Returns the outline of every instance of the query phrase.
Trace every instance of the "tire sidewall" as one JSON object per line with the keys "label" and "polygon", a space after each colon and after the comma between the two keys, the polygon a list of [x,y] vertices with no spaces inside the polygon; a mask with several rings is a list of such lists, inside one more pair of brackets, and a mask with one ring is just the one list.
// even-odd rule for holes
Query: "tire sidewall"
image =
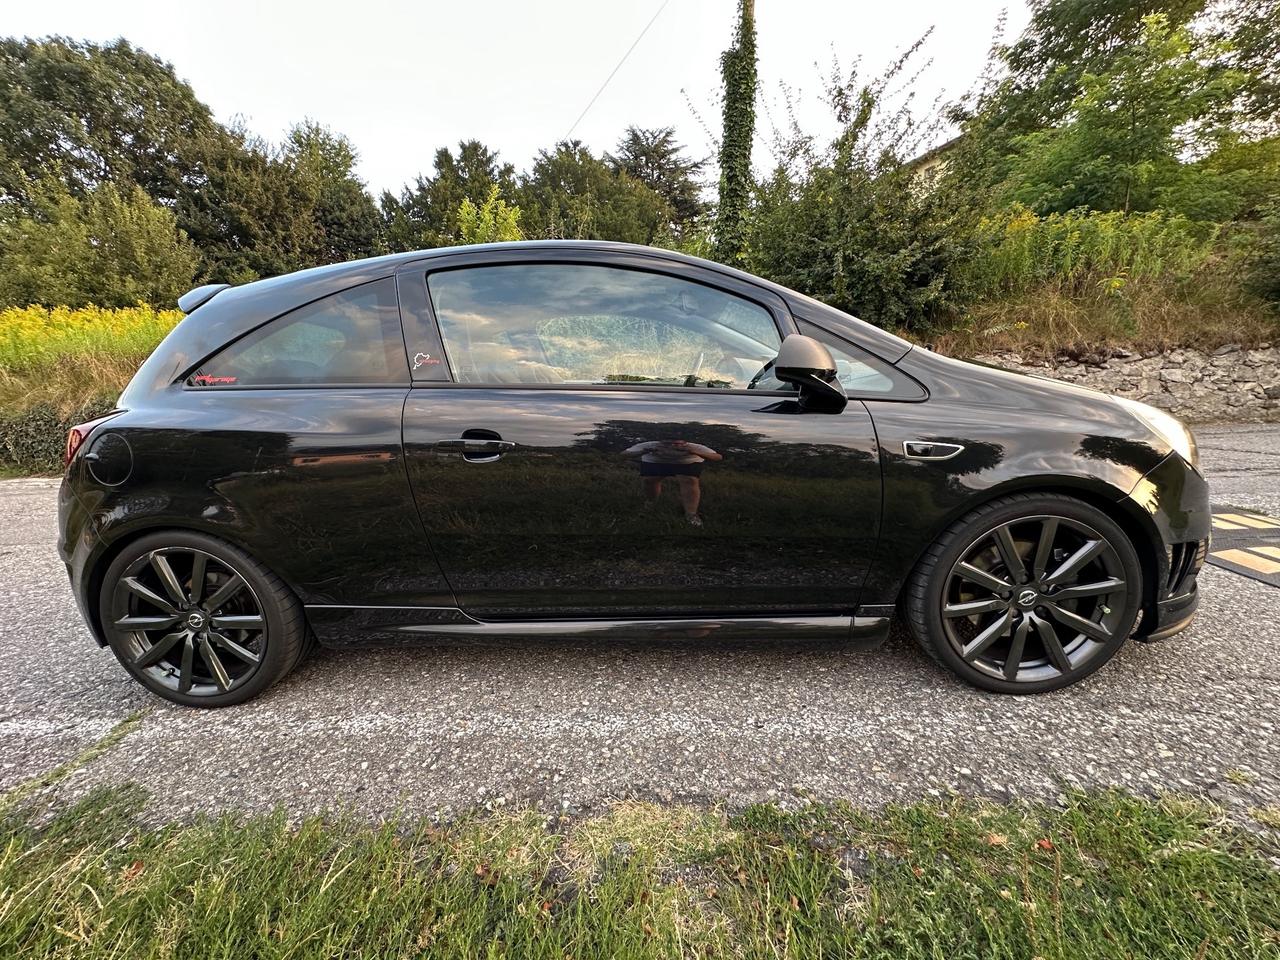
{"label": "tire sidewall", "polygon": [[[149,691],[171,702],[194,707],[221,707],[242,703],[260,694],[290,670],[297,655],[291,655],[286,635],[286,618],[275,587],[265,577],[260,566],[242,551],[215,537],[192,532],[169,531],[146,535],[127,545],[112,562],[105,573],[99,597],[99,616],[111,650],[124,668]],[[259,603],[267,626],[265,651],[262,660],[248,681],[223,694],[196,696],[179,692],[155,683],[147,673],[133,665],[125,647],[126,636],[112,626],[112,604],[115,588],[127,568],[138,559],[155,550],[169,547],[188,548],[200,550],[229,565],[247,581]]]}
{"label": "tire sidewall", "polygon": [[[1131,540],[1122,528],[1104,513],[1091,505],[1067,496],[1047,495],[1024,495],[963,519],[950,531],[950,540],[936,558],[929,573],[924,593],[923,628],[933,640],[931,645],[939,660],[967,682],[985,689],[1003,693],[1020,694],[1042,693],[1075,684],[1106,664],[1124,644],[1132,632],[1142,603],[1143,583],[1141,563]],[[941,610],[948,572],[978,538],[1002,524],[1021,518],[1040,515],[1059,516],[1087,524],[1108,540],[1116,552],[1125,573],[1125,582],[1135,586],[1126,593],[1126,608],[1113,638],[1084,665],[1068,674],[1035,682],[1019,683],[995,678],[964,661],[947,640]]]}

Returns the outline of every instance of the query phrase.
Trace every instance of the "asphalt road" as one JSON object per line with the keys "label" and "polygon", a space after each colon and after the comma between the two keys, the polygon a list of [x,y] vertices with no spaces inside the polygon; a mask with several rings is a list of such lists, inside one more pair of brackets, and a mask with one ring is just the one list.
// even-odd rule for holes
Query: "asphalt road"
{"label": "asphalt road", "polygon": [[[377,817],[397,811],[447,815],[482,804],[585,810],[620,796],[731,803],[842,798],[869,805],[954,791],[996,797],[1057,795],[1065,786],[1118,784],[1143,792],[1171,789],[1206,795],[1237,811],[1280,800],[1280,590],[1221,569],[1205,569],[1201,616],[1190,632],[1159,645],[1129,645],[1109,666],[1081,685],[1048,696],[1008,698],[975,691],[936,668],[900,635],[876,653],[797,645],[592,645],[565,642],[322,653],[254,703],[213,713],[169,706],[145,694],[90,638],[78,619],[55,548],[55,480],[0,482],[0,789],[9,788],[76,756],[136,710],[148,711],[125,738],[47,791],[57,800],[76,798],[95,785],[137,782],[149,791],[155,818],[185,817],[197,812],[284,806],[295,814],[337,807]],[[1238,426],[1198,430],[1215,501],[1280,516],[1280,426]]]}

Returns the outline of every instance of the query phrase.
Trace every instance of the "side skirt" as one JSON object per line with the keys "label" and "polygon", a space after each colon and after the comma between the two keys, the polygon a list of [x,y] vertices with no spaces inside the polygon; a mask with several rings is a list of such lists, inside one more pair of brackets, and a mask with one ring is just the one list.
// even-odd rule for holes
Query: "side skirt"
{"label": "side skirt", "polygon": [[322,646],[345,648],[384,645],[409,645],[444,640],[453,641],[535,638],[623,640],[806,640],[849,641],[869,648],[881,644],[889,633],[889,615],[881,608],[860,609],[857,615],[794,616],[612,620],[604,619],[503,621],[481,621],[454,607],[356,607],[313,605],[305,608],[311,626]]}

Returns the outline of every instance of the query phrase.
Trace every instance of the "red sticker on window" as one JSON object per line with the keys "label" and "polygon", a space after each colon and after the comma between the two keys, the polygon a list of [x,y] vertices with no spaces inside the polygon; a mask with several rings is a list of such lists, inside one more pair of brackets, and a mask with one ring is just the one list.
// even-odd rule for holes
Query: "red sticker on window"
{"label": "red sticker on window", "polygon": [[235,384],[239,379],[234,376],[226,376],[196,375],[192,381],[194,385],[209,386]]}
{"label": "red sticker on window", "polygon": [[413,369],[416,370],[425,365],[430,366],[439,365],[441,361],[427,353],[421,352],[414,355]]}

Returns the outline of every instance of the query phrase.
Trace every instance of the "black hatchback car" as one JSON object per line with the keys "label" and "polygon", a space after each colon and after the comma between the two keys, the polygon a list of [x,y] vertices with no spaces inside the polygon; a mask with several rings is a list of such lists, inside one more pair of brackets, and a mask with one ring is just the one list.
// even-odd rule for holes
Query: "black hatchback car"
{"label": "black hatchback car", "polygon": [[1189,431],[1162,411],[1068,385],[944,358],[792,291],[719,265],[662,250],[606,243],[543,242],[434,250],[329,266],[236,287],[201,286],[179,301],[187,315],[141,367],[110,415],[71,430],[60,497],[61,547],[79,607],[94,637],[149,689],[177,703],[212,707],[245,701],[290,672],[314,640],[327,646],[448,638],[619,637],[884,639],[896,613],[927,652],[964,679],[993,692],[1051,691],[1102,666],[1128,638],[1159,640],[1191,623],[1210,529],[1207,493]]}

